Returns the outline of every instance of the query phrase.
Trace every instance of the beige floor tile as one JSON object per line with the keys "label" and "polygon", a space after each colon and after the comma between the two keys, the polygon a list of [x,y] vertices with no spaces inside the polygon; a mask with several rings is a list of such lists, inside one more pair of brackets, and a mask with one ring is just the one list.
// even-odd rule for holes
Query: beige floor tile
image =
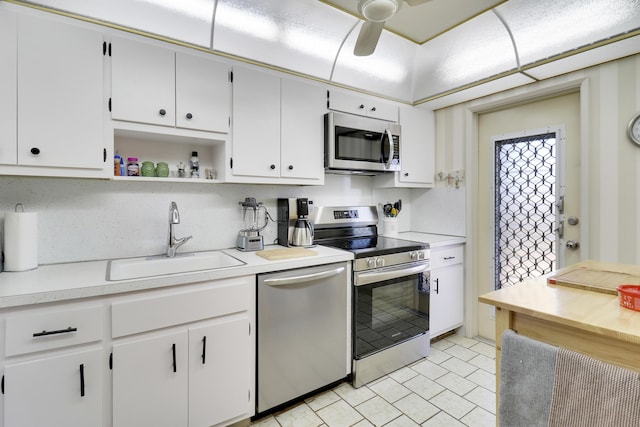
{"label": "beige floor tile", "polygon": [[344,383],[333,390],[351,406],[356,406],[361,403],[376,396],[372,391],[365,385],[357,389],[348,383]]}
{"label": "beige floor tile", "polygon": [[368,420],[364,419],[360,421],[352,426],[353,427],[373,427],[373,423],[372,425]]}
{"label": "beige floor tile", "polygon": [[395,407],[379,396],[377,396],[357,406],[356,405],[356,410],[362,414],[369,421],[376,426],[382,426],[394,419],[402,415],[402,413]]}
{"label": "beige floor tile", "polygon": [[451,372],[436,380],[437,383],[459,395],[463,396],[468,393],[472,390],[478,386],[476,384],[458,375],[453,372]]}
{"label": "beige floor tile", "polygon": [[[428,360],[425,360],[417,364],[411,366],[411,369],[428,378],[434,380],[448,373],[448,370],[443,368],[441,365],[438,365]],[[442,363],[446,363],[446,361]]]}
{"label": "beige floor tile", "polygon": [[481,369],[478,369],[466,377],[466,379],[475,383],[476,384],[481,386],[490,391],[495,393],[496,387],[496,375],[492,374]]}
{"label": "beige floor tile", "polygon": [[495,359],[496,355],[496,350],[495,345],[490,345],[486,343],[482,342],[478,342],[478,343],[471,347],[470,346],[470,350],[472,350],[476,352],[484,355],[490,358]]}
{"label": "beige floor tile", "polygon": [[428,400],[433,404],[457,419],[461,418],[472,410],[475,406],[474,404],[467,400],[448,390],[446,390],[441,393]]}
{"label": "beige floor tile", "polygon": [[444,352],[465,361],[468,361],[477,356],[479,354],[465,347],[456,344],[444,350]]}
{"label": "beige floor tile", "polygon": [[388,373],[388,377],[392,378],[396,381],[400,383],[403,383],[408,380],[418,375],[418,373],[409,367],[405,367],[400,369],[389,374]]}
{"label": "beige floor tile", "polygon": [[373,385],[370,385],[369,388],[388,402],[393,403],[405,396],[411,393],[411,391],[393,379],[387,377],[387,378]]}
{"label": "beige floor tile", "polygon": [[463,377],[465,377],[473,372],[479,368],[470,364],[455,357],[453,357],[441,363],[440,367],[444,368],[457,374]]}
{"label": "beige floor tile", "polygon": [[496,418],[494,414],[487,411],[481,408],[477,407],[470,412],[461,419],[462,422],[469,426],[476,427],[496,427]]}
{"label": "beige floor tile", "polygon": [[451,346],[455,345],[456,344],[452,342],[445,339],[443,339],[430,344],[432,349],[434,348],[443,351]]}
{"label": "beige floor tile", "polygon": [[423,398],[427,400],[445,390],[445,388],[433,381],[423,376],[419,375],[404,383],[403,385],[417,394]]}
{"label": "beige floor tile", "polygon": [[437,413],[439,409],[415,393],[413,393],[394,403],[394,405],[404,414],[405,414],[418,423],[422,423]]}
{"label": "beige floor tile", "polygon": [[318,416],[330,427],[341,427],[350,426],[357,423],[364,418],[363,416],[357,412],[354,408],[349,405],[343,400],[340,400],[318,411]]}
{"label": "beige floor tile", "polygon": [[479,342],[473,339],[469,338],[468,338],[460,334],[455,334],[445,338],[445,339],[462,346],[467,348],[477,344]]}
{"label": "beige floor tile", "polygon": [[442,411],[437,414],[431,418],[421,425],[423,427],[464,427],[464,424],[463,424],[448,414]]}
{"label": "beige floor tile", "polygon": [[[428,355],[427,360],[431,361],[432,363],[439,364],[446,360],[452,356],[444,351],[439,349],[432,346],[430,350],[429,357]],[[446,347],[448,348],[452,346],[454,346],[453,345]]]}
{"label": "beige floor tile", "polygon": [[496,370],[496,360],[483,355],[479,354],[477,356],[467,362],[486,371],[490,373],[495,374]]}
{"label": "beige floor tile", "polygon": [[282,427],[317,427],[323,424],[323,422],[309,406],[303,403],[296,406],[282,413],[276,415],[276,419]]}
{"label": "beige floor tile", "polygon": [[305,400],[305,401],[310,408],[316,412],[321,409],[341,399],[334,391],[330,390],[325,392],[311,397]]}
{"label": "beige floor tile", "polygon": [[419,427],[419,424],[416,423],[410,418],[405,415],[403,415],[399,417],[386,424],[385,423],[385,427]]}
{"label": "beige floor tile", "polygon": [[495,414],[496,404],[496,400],[495,393],[487,390],[481,387],[477,387],[465,395],[464,394],[464,398],[492,413]]}

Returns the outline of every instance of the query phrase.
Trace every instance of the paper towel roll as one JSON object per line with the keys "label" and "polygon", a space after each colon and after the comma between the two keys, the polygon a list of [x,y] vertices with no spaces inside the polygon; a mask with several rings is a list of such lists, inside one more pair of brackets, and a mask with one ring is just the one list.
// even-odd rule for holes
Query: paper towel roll
{"label": "paper towel roll", "polygon": [[38,252],[37,248],[38,234],[37,213],[17,212],[8,212],[5,214],[4,227],[4,267],[5,271],[23,271],[37,268],[38,264]]}

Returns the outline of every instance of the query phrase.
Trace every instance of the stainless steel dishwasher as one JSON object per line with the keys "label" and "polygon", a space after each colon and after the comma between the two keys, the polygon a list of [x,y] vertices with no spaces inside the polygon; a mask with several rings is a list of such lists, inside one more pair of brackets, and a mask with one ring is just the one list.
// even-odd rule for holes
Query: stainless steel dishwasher
{"label": "stainless steel dishwasher", "polygon": [[350,315],[349,311],[351,266],[346,262],[259,275],[257,289],[257,413],[263,412],[345,378],[350,372]]}

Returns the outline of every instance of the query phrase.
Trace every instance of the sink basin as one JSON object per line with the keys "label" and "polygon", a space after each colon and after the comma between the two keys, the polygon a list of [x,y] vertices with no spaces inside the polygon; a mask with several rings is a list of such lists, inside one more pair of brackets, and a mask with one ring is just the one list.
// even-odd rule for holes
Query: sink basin
{"label": "sink basin", "polygon": [[109,261],[107,268],[107,280],[111,281],[131,279],[197,271],[211,270],[235,266],[244,265],[245,263],[221,251],[209,251],[207,252],[202,252],[179,254],[172,258],[163,255],[147,257],[132,258],[113,260]]}

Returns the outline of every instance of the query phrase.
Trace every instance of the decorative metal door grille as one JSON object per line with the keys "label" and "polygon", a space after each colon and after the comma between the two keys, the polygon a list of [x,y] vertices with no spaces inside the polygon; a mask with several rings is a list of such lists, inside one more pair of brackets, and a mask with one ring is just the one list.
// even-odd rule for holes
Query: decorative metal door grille
{"label": "decorative metal door grille", "polygon": [[537,277],[554,270],[556,260],[555,245],[555,214],[554,210],[556,179],[556,133],[538,135],[495,141],[495,290],[512,285],[528,278]]}

